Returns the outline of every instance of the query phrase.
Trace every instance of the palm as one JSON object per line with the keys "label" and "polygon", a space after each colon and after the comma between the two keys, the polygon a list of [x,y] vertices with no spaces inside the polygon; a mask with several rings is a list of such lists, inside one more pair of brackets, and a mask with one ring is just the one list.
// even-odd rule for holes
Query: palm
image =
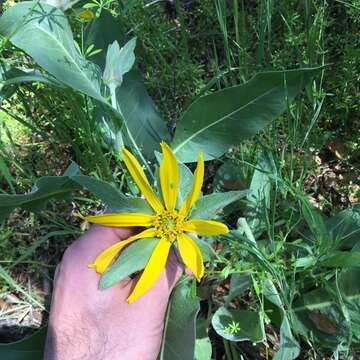
{"label": "palm", "polygon": [[[98,226],[93,226],[89,231],[73,243],[67,250],[55,278],[55,284],[49,324],[50,334],[55,347],[67,340],[62,338],[62,334],[69,334],[69,328],[73,328],[74,338],[78,338],[77,351],[83,351],[87,357],[92,350],[99,359],[100,354],[94,351],[103,351],[101,358],[105,359],[109,358],[155,359],[160,348],[163,325],[168,299],[173,286],[181,273],[181,269],[171,257],[156,283],[147,293],[132,304],[128,304],[126,300],[135,284],[136,280],[127,279],[106,290],[98,290],[99,275],[95,272],[90,270],[87,265],[92,262],[101,251],[117,242],[121,239],[125,239],[131,235],[131,230],[127,228],[114,228]],[[92,346],[82,349],[82,343],[88,343],[89,339]],[[66,346],[66,351],[74,351],[71,346]],[[64,355],[59,359],[64,359],[72,354]]]}

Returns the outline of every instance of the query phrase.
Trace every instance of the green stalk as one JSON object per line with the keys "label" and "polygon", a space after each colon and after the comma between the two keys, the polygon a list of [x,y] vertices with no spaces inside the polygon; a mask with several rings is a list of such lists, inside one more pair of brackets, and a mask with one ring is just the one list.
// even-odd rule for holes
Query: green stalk
{"label": "green stalk", "polygon": [[226,359],[229,360],[233,360],[233,359],[229,343],[229,341],[223,338],[224,347],[226,355]]}
{"label": "green stalk", "polygon": [[145,166],[153,181],[154,179],[154,175],[149,165],[143,155],[137,144],[130,131],[127,125],[124,117],[122,113],[121,109],[118,105],[116,97],[116,86],[110,83],[109,87],[111,96],[111,102],[112,106],[121,116],[123,120],[123,125],[125,128],[127,132],[128,137],[130,140],[134,149],[136,150],[136,152]]}
{"label": "green stalk", "polygon": [[66,91],[66,95],[71,104],[73,109],[76,113],[81,122],[83,128],[86,134],[87,143],[88,143],[91,149],[98,160],[100,165],[100,169],[101,173],[105,176],[105,178],[109,180],[113,180],[113,177],[107,163],[104,158],[104,155],[102,151],[100,146],[94,137],[90,127],[88,119],[84,115],[83,111],[79,110],[79,106],[70,95]]}
{"label": "green stalk", "polygon": [[48,138],[48,136],[41,131],[42,130],[39,130],[29,123],[10,111],[5,108],[1,106],[0,107],[0,111],[2,111],[20,123],[24,126],[28,128],[34,132],[34,133],[38,133],[42,135],[44,134],[45,138]]}
{"label": "green stalk", "polygon": [[190,61],[189,58],[189,52],[187,36],[185,27],[185,23],[184,19],[183,10],[181,6],[180,0],[175,0],[175,6],[176,12],[178,16],[180,24],[181,38],[183,46],[185,50],[185,54],[186,58]]}
{"label": "green stalk", "polygon": [[234,343],[231,341],[229,341],[231,353],[234,360],[239,359],[239,356]]}

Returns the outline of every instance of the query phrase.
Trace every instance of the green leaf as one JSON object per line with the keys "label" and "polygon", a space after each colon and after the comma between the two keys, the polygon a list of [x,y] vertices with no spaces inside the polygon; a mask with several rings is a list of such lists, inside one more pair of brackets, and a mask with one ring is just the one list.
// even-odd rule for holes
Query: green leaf
{"label": "green leaf", "polygon": [[245,189],[245,180],[242,168],[239,164],[232,160],[227,160],[220,166],[215,175],[213,184],[215,192],[234,190]]}
{"label": "green leaf", "polygon": [[307,224],[312,234],[315,238],[314,240],[319,243],[324,243],[324,244],[328,243],[330,239],[330,235],[325,223],[325,220],[322,213],[316,208],[312,205],[306,197],[302,196],[300,197],[301,203],[301,207],[302,213]]}
{"label": "green leaf", "polygon": [[192,236],[188,234],[188,235],[192,237],[192,238],[195,242],[199,248],[203,257],[204,262],[208,262],[209,261],[215,257],[215,252],[211,245],[209,244],[205,241],[196,237],[197,236]]}
{"label": "green leaf", "polygon": [[360,227],[360,204],[355,204],[355,205],[347,209],[340,212],[331,218],[326,221],[326,226],[331,234],[333,239],[339,239],[341,247],[347,249],[351,248],[355,245],[359,243]]}
{"label": "green leaf", "polygon": [[163,340],[159,357],[160,360],[177,360],[194,359],[195,339],[195,324],[197,314],[200,308],[199,301],[197,298],[190,298],[188,295],[190,288],[185,282],[180,282],[175,288],[172,293],[167,312],[164,327]]}
{"label": "green leaf", "polygon": [[55,198],[63,198],[68,196],[72,192],[81,188],[78,184],[74,183],[69,177],[64,175],[55,177],[49,176],[43,177],[36,181],[35,184],[30,192],[26,194],[16,194],[12,195],[4,194],[0,194],[0,221],[4,219],[11,211],[17,207],[21,207],[24,209],[31,211],[39,211],[44,208],[44,207],[49,200]]}
{"label": "green leaf", "polygon": [[259,73],[245,84],[228,88],[200,98],[192,103],[178,122],[172,146],[179,160],[183,162],[196,162],[197,154],[202,151],[206,160],[216,159],[226,152],[230,146],[253,136],[275,119],[287,108],[287,104],[298,94],[321,69],[320,67],[305,69]]}
{"label": "green leaf", "polygon": [[102,274],[99,285],[100,289],[105,289],[110,287],[114,285],[118,282],[136,272],[144,269],[146,265],[149,260],[152,253],[159,240],[158,238],[148,238],[144,239],[140,239],[130,246],[123,251],[114,263],[106,272]]}
{"label": "green leaf", "polygon": [[73,162],[62,176],[48,176],[38,179],[30,192],[26,194],[0,194],[0,221],[10,214],[11,211],[17,207],[36,212],[42,210],[46,205],[49,200],[58,198],[63,199],[69,197],[72,192],[85,188],[96,197],[103,201],[105,205],[109,206],[111,210],[119,212],[139,212],[152,214],[153,211],[144,199],[138,198],[126,197],[110,184],[94,178],[82,175],[78,166]]}
{"label": "green leaf", "polygon": [[17,342],[6,344],[0,344],[0,358],[4,360],[39,360],[43,358],[43,354],[45,345],[47,330],[45,326],[30,336],[24,339]]}
{"label": "green leaf", "polygon": [[211,219],[215,217],[223,208],[232,203],[247,195],[249,191],[245,190],[243,191],[232,191],[221,193],[215,193],[208,195],[206,195],[198,199],[193,208],[190,214],[190,218],[197,219]]}
{"label": "green leaf", "polygon": [[144,199],[140,198],[132,197],[126,197],[120,192],[112,185],[106,182],[90,177],[82,175],[76,176],[71,176],[71,181],[72,180],[88,190],[93,195],[101,200],[109,207],[111,211],[116,212],[138,212],[152,214],[153,211]]}
{"label": "green leaf", "polygon": [[194,359],[197,360],[211,360],[212,352],[212,347],[208,334],[208,329],[209,325],[207,320],[198,320],[196,324],[196,333],[195,352]]}
{"label": "green leaf", "polygon": [[[260,313],[246,310],[230,310],[223,306],[214,313],[212,320],[212,325],[217,334],[226,339],[232,341],[244,341],[248,340],[254,342],[259,342],[265,340],[265,334],[262,316]],[[231,325],[238,325],[238,330],[231,332]]]}
{"label": "green leaf", "polygon": [[276,171],[272,165],[272,162],[269,156],[263,151],[260,155],[257,162],[255,171],[254,171],[249,189],[250,193],[247,197],[247,202],[246,217],[251,230],[259,232],[264,228],[266,220],[266,214],[263,213],[269,208],[270,204],[271,179],[269,174],[275,175]]}
{"label": "green leaf", "polygon": [[184,164],[182,163],[178,163],[179,165],[179,190],[178,194],[177,201],[178,204],[182,204],[186,199],[192,188],[193,183],[194,179],[194,176],[190,169]]}
{"label": "green leaf", "polygon": [[347,251],[341,252],[343,251],[334,251],[329,255],[327,256],[325,260],[319,261],[317,264],[321,266],[328,267],[360,267],[360,251],[350,251],[352,252]]}
{"label": "green leaf", "polygon": [[[124,75],[124,79],[121,87],[117,89],[117,102],[126,123],[131,136],[134,141],[146,157],[150,159],[154,159],[154,150],[159,149],[159,145],[161,141],[170,142],[170,136],[165,123],[161,117],[153,101],[148,94],[144,85],[141,73],[137,70],[133,70]],[[132,142],[129,137],[125,132],[124,137],[125,143],[132,147]]]}
{"label": "green leaf", "polygon": [[101,15],[89,23],[85,30],[85,37],[84,41],[85,43],[85,48],[87,48],[91,45],[93,45],[95,49],[102,49],[102,51],[93,56],[92,55],[92,60],[99,66],[101,70],[105,70],[106,58],[106,50],[111,43],[117,41],[122,45],[125,41],[126,27],[122,24],[119,17],[115,18],[109,11],[103,10],[101,13]]}
{"label": "green leaf", "polygon": [[229,304],[230,301],[236,297],[242,294],[251,286],[252,282],[251,276],[250,273],[241,273],[239,274],[232,274],[230,282],[230,287],[229,294],[226,298],[226,304]]}
{"label": "green leaf", "polygon": [[355,347],[360,345],[360,268],[351,268],[342,271],[336,280],[331,283],[325,288],[320,288],[312,291],[305,294],[293,304],[293,310],[295,313],[298,321],[297,326],[297,330],[305,336],[311,337],[317,342],[326,347],[336,348],[341,343],[349,346],[350,339]]}
{"label": "green leaf", "polygon": [[44,74],[37,70],[25,68],[11,68],[5,69],[2,65],[3,71],[0,70],[0,77],[3,82],[2,85],[7,87],[11,85],[20,84],[26,82],[39,82],[48,84],[57,87],[65,87],[54,78],[46,74]]}
{"label": "green leaf", "polygon": [[9,38],[12,43],[30,55],[37,63],[61,82],[98,100],[106,103],[100,92],[100,74],[96,66],[84,58],[78,51],[74,43],[72,32],[66,17],[63,12],[51,6],[38,2],[22,2],[16,4],[7,10],[0,19],[0,34],[5,37]]}
{"label": "green leaf", "polygon": [[250,185],[249,189],[251,192],[247,197],[247,199],[251,208],[256,208],[261,206],[269,207],[270,203],[270,197],[271,183],[269,175],[274,173],[274,169],[271,165],[271,161],[270,160],[265,153],[262,153],[257,161],[256,168],[253,174]]}
{"label": "green leaf", "polygon": [[11,77],[8,73],[11,68],[6,64],[1,63],[0,66],[0,105],[3,100],[4,100],[11,97],[15,92],[16,91],[16,87],[12,85],[5,85],[5,83],[9,77]]}
{"label": "green leaf", "polygon": [[266,298],[268,300],[276,306],[278,307],[281,313],[282,320],[280,328],[280,338],[279,349],[275,356],[274,355],[274,360],[292,360],[297,358],[300,353],[300,347],[296,339],[294,338],[291,327],[287,312],[285,310],[283,303],[277,290],[273,282],[269,279],[265,279],[263,286],[263,294]]}

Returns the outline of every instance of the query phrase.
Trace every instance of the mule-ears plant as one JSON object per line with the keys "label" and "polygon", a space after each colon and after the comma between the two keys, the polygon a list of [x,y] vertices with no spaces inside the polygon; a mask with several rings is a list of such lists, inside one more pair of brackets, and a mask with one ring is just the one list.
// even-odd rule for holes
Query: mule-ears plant
{"label": "mule-ears plant", "polygon": [[[310,328],[307,317],[309,309],[304,305],[296,304],[303,319],[296,324],[289,315],[295,295],[281,262],[272,261],[272,255],[280,252],[286,241],[279,244],[272,231],[277,224],[273,220],[274,215],[269,193],[273,187],[278,194],[280,179],[283,193],[297,193],[273,171],[274,167],[259,160],[249,190],[238,190],[200,194],[203,161],[217,160],[242,141],[251,138],[284,112],[292,101],[322,68],[303,68],[294,70],[262,72],[240,86],[236,85],[195,99],[180,117],[172,137],[153,102],[146,92],[134,60],[135,40],[126,41],[116,20],[105,10],[95,19],[89,21],[85,33],[83,48],[102,49],[87,60],[81,53],[82,46],[75,45],[72,32],[66,15],[62,11],[44,3],[34,2],[19,2],[12,7],[0,18],[0,30],[5,46],[15,46],[31,57],[32,62],[3,73],[4,85],[1,89],[5,99],[11,96],[10,90],[24,83],[42,82],[75,102],[73,108],[81,119],[81,129],[89,140],[96,134],[94,145],[94,161],[104,164],[107,182],[82,174],[78,166],[72,163],[62,176],[40,178],[29,193],[21,195],[0,194],[0,216],[3,220],[16,206],[33,211],[41,210],[51,198],[68,198],[73,193],[85,189],[104,203],[111,212],[85,219],[110,225],[128,226],[140,223],[150,228],[131,244],[129,239],[100,255],[93,264],[102,274],[99,286],[104,289],[132,274],[145,269],[131,300],[142,294],[150,286],[165,263],[170,245],[177,246],[184,264],[191,268],[196,278],[201,279],[200,290],[219,284],[226,277],[231,277],[231,288],[224,305],[209,301],[209,317],[205,318],[206,329],[211,323],[217,334],[222,337],[228,356],[236,357],[236,344],[245,340],[260,342],[265,339],[264,322],[271,317],[264,305],[263,296],[271,302],[280,314],[280,348],[278,358],[283,358],[291,352],[289,358],[295,358],[299,352],[299,346],[294,334],[306,335]],[[196,338],[195,321],[200,306],[193,280],[184,277],[174,291],[168,308],[160,359],[172,359],[174,350],[180,359],[193,358]],[[124,166],[121,176],[129,180],[118,186],[118,180],[108,159],[124,162],[146,200],[136,196]],[[247,309],[233,309],[234,299],[249,288],[257,297]],[[239,199],[246,198],[248,204],[237,225],[226,217],[241,206]],[[185,232],[213,235],[211,239],[183,237]],[[193,163],[198,159],[199,153],[203,153],[194,176],[185,163]],[[209,244],[210,240],[226,246],[216,255]],[[294,265],[311,263],[312,255],[300,261]],[[265,245],[261,234],[269,233],[270,243]],[[163,140],[170,145],[163,145],[163,157],[157,153]],[[234,229],[224,236],[228,228],[220,222],[231,224]],[[208,267],[203,270],[201,258],[208,260]],[[135,155],[127,151],[120,153],[123,144]],[[309,248],[302,242],[301,255]],[[218,2],[218,17],[222,19],[220,2]],[[160,263],[153,268],[153,255]],[[222,28],[225,35],[226,26],[223,22]],[[299,325],[294,331],[290,325]],[[150,269],[157,271],[148,276]],[[160,167],[155,164],[158,156]],[[172,243],[164,238],[178,241]],[[235,203],[237,207],[227,207]]]}

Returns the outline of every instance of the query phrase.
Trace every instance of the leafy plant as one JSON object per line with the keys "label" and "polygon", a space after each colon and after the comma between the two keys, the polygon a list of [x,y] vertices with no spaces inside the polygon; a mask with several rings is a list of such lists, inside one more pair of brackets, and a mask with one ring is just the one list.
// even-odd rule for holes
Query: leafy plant
{"label": "leafy plant", "polygon": [[[35,1],[17,3],[6,11],[0,20],[3,50],[18,54],[17,60],[2,65],[0,96],[3,110],[33,132],[46,138],[48,129],[71,146],[76,159],[90,176],[83,175],[78,165],[72,163],[62,176],[47,176],[37,179],[30,192],[20,195],[6,157],[0,151],[0,169],[11,194],[0,194],[0,219],[4,220],[17,208],[32,211],[45,210],[52,199],[73,199],[84,190],[114,212],[132,212],[151,213],[151,209],[141,197],[123,167],[121,149],[124,144],[135,154],[154,186],[158,186],[159,143],[163,140],[170,144],[178,159],[180,185],[176,203],[182,204],[189,194],[193,177],[190,168],[201,150],[209,168],[203,192],[189,216],[193,218],[222,220],[234,229],[228,235],[194,240],[208,263],[204,280],[196,287],[196,283],[185,276],[173,291],[167,313],[160,359],[208,359],[225,355],[229,359],[238,359],[245,349],[244,340],[260,344],[266,340],[265,328],[270,326],[280,334],[277,353],[272,354],[274,359],[295,359],[300,353],[302,340],[343,354],[358,346],[358,298],[356,282],[359,259],[357,240],[359,226],[357,205],[328,218],[313,207],[303,192],[306,164],[299,168],[298,164],[309,154],[304,145],[324,141],[326,134],[317,139],[311,137],[324,103],[324,66],[323,36],[328,4],[310,1],[301,5],[306,15],[305,33],[298,33],[302,23],[294,3],[263,1],[247,8],[243,1],[234,1],[231,6],[224,1],[205,1],[198,5],[221,31],[213,36],[214,52],[207,71],[191,62],[198,57],[188,45],[191,38],[187,29],[189,22],[186,11],[177,0],[175,10],[179,20],[178,40],[184,51],[180,52],[168,37],[169,31],[159,26],[157,39],[146,26],[146,21],[134,21],[129,42],[126,37],[128,24],[123,19],[135,19],[140,5],[127,2],[96,2],[85,4],[84,9],[95,9],[91,19],[74,20],[82,10]],[[159,240],[151,237],[128,246],[101,277],[100,287],[105,289],[135,272],[143,270]],[[158,78],[173,78],[173,68],[185,67],[178,79],[186,78],[172,95],[161,96],[158,103],[168,121],[169,129],[147,91],[139,68],[145,68],[147,84],[153,94],[159,88]],[[24,343],[0,347],[0,353],[23,358],[23,353],[12,353],[29,343],[30,339]],[[55,115],[46,127],[37,119],[43,110]],[[27,105],[27,96],[35,96],[41,106],[38,113]],[[168,65],[166,51],[180,53],[175,64]],[[274,35],[273,19],[285,35],[279,38]],[[256,46],[252,46],[248,28],[255,28]],[[22,116],[8,108],[15,104],[21,103]],[[355,108],[353,100],[345,101],[338,106]],[[304,88],[308,102],[296,100]],[[41,351],[42,342],[31,355],[38,356]],[[11,276],[3,270],[3,278],[11,283]],[[215,340],[223,339],[221,345],[210,347]],[[218,53],[223,54],[223,63],[217,62]],[[158,41],[167,46],[149,46]],[[297,69],[285,70],[295,64],[300,65]],[[355,18],[356,14],[348,10],[347,15]],[[193,102],[183,101],[192,94]],[[135,57],[147,63],[136,64]],[[287,50],[286,56],[280,57],[280,52]],[[53,113],[53,102],[59,110]],[[248,140],[260,133],[254,142]],[[195,98],[194,84],[198,85]]]}

